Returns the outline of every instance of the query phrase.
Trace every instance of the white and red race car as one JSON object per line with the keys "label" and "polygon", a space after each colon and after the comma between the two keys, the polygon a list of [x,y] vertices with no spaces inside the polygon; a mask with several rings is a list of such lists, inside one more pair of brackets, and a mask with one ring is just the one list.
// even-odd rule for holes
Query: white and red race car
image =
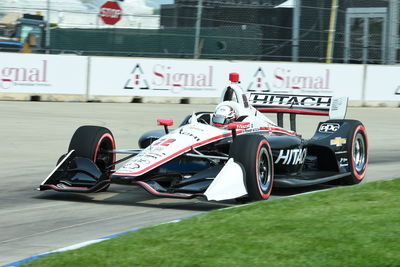
{"label": "white and red race car", "polygon": [[[106,190],[111,183],[141,186],[151,194],[161,197],[185,198],[204,197],[208,200],[244,199],[253,200],[269,199],[272,187],[302,187],[339,179],[346,184],[355,184],[361,182],[365,176],[368,159],[368,140],[365,128],[360,121],[344,119],[347,107],[347,98],[335,98],[328,96],[289,95],[262,93],[253,93],[247,94],[241,89],[237,72],[230,75],[231,84],[223,91],[221,102],[213,112],[198,112],[187,116],[177,129],[168,130],[174,124],[172,120],[158,118],[158,123],[164,126],[164,130],[156,130],[143,134],[139,140],[139,149],[116,150],[113,134],[105,127],[91,126],[83,126],[77,129],[70,142],[69,151],[60,158],[56,167],[40,185],[39,190],[51,189],[64,192],[97,192]],[[296,131],[296,114],[317,115],[330,115],[330,120],[319,123],[312,139],[303,139]],[[283,129],[283,116],[286,112],[290,115],[291,130]],[[277,113],[277,124],[262,114],[266,112]],[[124,158],[116,161],[116,154],[127,154]]]}

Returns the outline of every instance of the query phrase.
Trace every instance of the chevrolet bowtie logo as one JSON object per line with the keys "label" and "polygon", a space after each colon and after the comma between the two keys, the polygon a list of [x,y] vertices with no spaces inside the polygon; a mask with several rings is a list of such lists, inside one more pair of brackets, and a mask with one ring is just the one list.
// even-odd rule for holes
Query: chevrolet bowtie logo
{"label": "chevrolet bowtie logo", "polygon": [[337,137],[334,139],[330,140],[330,145],[333,145],[331,146],[336,145],[334,146],[339,147],[343,145],[344,144],[346,144],[346,140],[345,138]]}

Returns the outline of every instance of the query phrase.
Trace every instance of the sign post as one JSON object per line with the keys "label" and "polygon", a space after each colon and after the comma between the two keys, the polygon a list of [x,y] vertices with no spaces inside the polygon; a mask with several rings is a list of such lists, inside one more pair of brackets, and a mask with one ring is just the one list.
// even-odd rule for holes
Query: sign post
{"label": "sign post", "polygon": [[122,10],[118,3],[113,1],[107,1],[107,2],[103,4],[100,8],[99,17],[102,19],[105,24],[112,25],[116,24],[121,18],[122,16]]}

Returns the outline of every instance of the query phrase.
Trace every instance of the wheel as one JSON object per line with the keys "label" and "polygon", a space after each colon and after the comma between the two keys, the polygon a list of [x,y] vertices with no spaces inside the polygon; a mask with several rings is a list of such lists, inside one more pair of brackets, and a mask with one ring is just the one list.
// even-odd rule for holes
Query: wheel
{"label": "wheel", "polygon": [[358,184],[364,179],[368,162],[368,140],[365,128],[360,121],[356,121],[351,127],[347,139],[352,141],[347,143],[347,149],[348,153],[347,160],[349,163],[349,167],[351,172],[350,176],[343,178],[343,182],[346,184]]}
{"label": "wheel", "polygon": [[[115,149],[115,141],[111,131],[106,128],[97,126],[80,126],[75,132],[70,142],[68,151],[75,150],[76,156],[80,157],[84,157],[92,160],[98,167],[102,173],[106,173],[115,168],[115,166],[108,168],[110,166],[115,162],[116,158],[115,153],[109,152]],[[100,191],[105,191],[108,187],[108,186],[102,190]]]}
{"label": "wheel", "polygon": [[272,190],[274,173],[272,152],[268,142],[262,135],[242,135],[235,138],[230,148],[229,154],[234,160],[234,161],[239,163],[244,167],[245,173],[245,183],[248,194],[248,200],[253,201],[268,199]]}

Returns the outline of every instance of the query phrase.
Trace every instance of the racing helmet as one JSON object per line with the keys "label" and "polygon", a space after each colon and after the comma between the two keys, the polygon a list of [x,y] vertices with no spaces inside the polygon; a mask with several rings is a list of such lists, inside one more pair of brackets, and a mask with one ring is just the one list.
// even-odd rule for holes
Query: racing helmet
{"label": "racing helmet", "polygon": [[218,127],[225,126],[232,122],[234,122],[238,117],[238,113],[234,106],[233,105],[225,104],[217,106],[217,107],[213,114],[212,119],[213,124]]}

